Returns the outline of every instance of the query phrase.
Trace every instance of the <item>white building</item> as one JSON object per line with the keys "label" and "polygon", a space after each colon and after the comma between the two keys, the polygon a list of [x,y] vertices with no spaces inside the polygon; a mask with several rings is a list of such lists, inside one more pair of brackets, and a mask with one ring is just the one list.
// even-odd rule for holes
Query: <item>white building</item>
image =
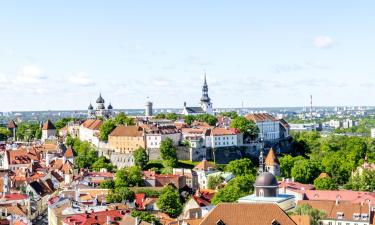
{"label": "white building", "polygon": [[266,141],[271,141],[276,140],[289,136],[289,132],[290,128],[288,124],[285,121],[276,119],[276,118],[271,115],[267,113],[257,113],[253,114],[248,114],[246,117],[247,119],[252,121],[256,124],[259,129],[259,136],[257,137],[261,138]]}
{"label": "white building", "polygon": [[199,163],[199,164],[195,166],[193,170],[197,173],[198,180],[198,184],[200,189],[207,189],[208,187],[208,175],[213,173],[217,172],[216,166],[212,164],[206,160],[204,160]]}
{"label": "white building", "polygon": [[200,100],[200,106],[198,107],[187,107],[186,102],[184,104],[184,108],[182,112],[183,115],[190,115],[209,114],[213,114],[212,102],[208,95],[208,87],[206,79],[206,74],[204,77],[204,83],[202,89],[202,96]]}
{"label": "white building", "polygon": [[48,119],[44,124],[42,128],[42,141],[45,141],[49,139],[55,139],[56,137],[56,129],[53,123]]}
{"label": "white building", "polygon": [[99,139],[100,133],[99,129],[102,124],[102,122],[101,120],[93,119],[89,119],[80,125],[79,134],[79,139],[82,141],[87,141],[98,147],[99,145]]}
{"label": "white building", "polygon": [[242,146],[243,144],[243,135],[236,130],[237,129],[232,129],[213,127],[215,128],[209,129],[206,132],[205,140],[206,144],[206,147],[215,148],[223,147],[227,147]]}
{"label": "white building", "polygon": [[146,125],[140,125],[145,129],[146,139],[146,148],[151,149],[156,149],[160,148],[160,145],[162,141],[168,138],[170,138],[176,146],[180,143],[181,139],[181,134],[177,128],[173,125],[150,125],[152,126]]}

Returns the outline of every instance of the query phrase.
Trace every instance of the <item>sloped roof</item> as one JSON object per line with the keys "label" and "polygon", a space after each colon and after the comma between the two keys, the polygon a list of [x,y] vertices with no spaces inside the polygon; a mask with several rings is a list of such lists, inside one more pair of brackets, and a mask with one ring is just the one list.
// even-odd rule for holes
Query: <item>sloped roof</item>
{"label": "sloped roof", "polygon": [[100,120],[93,119],[90,119],[86,120],[83,124],[82,122],[82,126],[88,129],[95,130],[99,130],[99,129],[103,122]]}
{"label": "sloped roof", "polygon": [[50,122],[52,121],[48,119],[43,125],[42,129],[45,130],[55,130],[56,128],[52,122]]}
{"label": "sloped roof", "polygon": [[72,158],[76,155],[75,154],[72,148],[69,148],[65,151],[64,156],[68,158]]}
{"label": "sloped roof", "polygon": [[17,126],[14,120],[10,120],[7,125],[7,128],[10,129],[16,128]]}
{"label": "sloped roof", "polygon": [[271,166],[280,165],[279,161],[273,149],[274,148],[271,148],[266,158],[265,163],[267,166]]}
{"label": "sloped roof", "polygon": [[204,108],[198,107],[187,107],[185,108],[188,113],[202,113],[202,114],[206,112],[202,109]]}
{"label": "sloped roof", "polygon": [[256,123],[259,122],[273,121],[277,121],[277,119],[271,115],[267,113],[253,113],[255,114],[250,114],[246,115],[246,119],[250,120]]}
{"label": "sloped roof", "polygon": [[143,135],[142,127],[138,126],[131,126],[119,125],[111,132],[109,136],[126,136],[135,137],[139,137]]}
{"label": "sloped roof", "polygon": [[326,212],[327,218],[329,218],[333,219],[337,218],[337,213],[342,211],[344,220],[348,220],[349,221],[353,220],[353,214],[357,213],[362,214],[368,214],[369,212],[369,207],[367,204],[355,203],[344,201],[340,202],[336,205],[336,201],[313,200],[301,200],[303,201],[298,201],[298,206],[302,205],[307,204],[316,209],[322,210]]}
{"label": "sloped roof", "polygon": [[278,206],[275,204],[250,204],[246,203],[242,204],[238,203],[220,203],[204,217],[200,225],[208,225],[217,224],[217,222],[221,220],[224,224],[231,225],[270,225],[273,221],[277,221],[279,224],[286,225],[296,225],[294,221]]}
{"label": "sloped roof", "polygon": [[196,170],[203,170],[205,171],[216,168],[216,166],[215,165],[211,163],[206,160],[203,160],[193,168]]}

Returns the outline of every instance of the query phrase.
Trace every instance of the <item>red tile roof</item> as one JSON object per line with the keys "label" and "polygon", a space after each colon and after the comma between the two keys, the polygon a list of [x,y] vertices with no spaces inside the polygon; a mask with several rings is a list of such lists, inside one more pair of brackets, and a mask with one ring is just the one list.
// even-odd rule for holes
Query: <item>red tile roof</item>
{"label": "red tile roof", "polygon": [[40,156],[38,151],[33,147],[25,147],[29,149],[29,151],[28,151],[25,149],[24,148],[16,150],[7,150],[8,161],[10,165],[17,164],[27,164],[31,163],[31,160],[38,161]]}
{"label": "red tile roof", "polygon": [[69,148],[65,151],[64,156],[68,158],[73,158],[74,156],[74,152],[72,148]]}
{"label": "red tile roof", "polygon": [[107,224],[107,217],[111,219],[110,220],[111,224],[117,224],[119,223],[115,221],[121,220],[124,215],[122,215],[120,211],[114,210],[107,210],[109,211],[93,212],[85,214],[80,214],[69,217],[63,220],[64,224],[73,225],[78,225],[76,224],[82,225],[103,224]]}
{"label": "red tile roof", "polygon": [[100,120],[89,119],[87,120],[83,123],[82,122],[82,126],[88,129],[93,130],[99,130],[99,129],[103,122]]}
{"label": "red tile roof", "polygon": [[338,218],[337,217],[337,213],[341,212],[342,214],[343,212],[343,220],[347,220],[349,221],[353,220],[353,215],[357,213],[362,214],[368,214],[369,217],[369,208],[368,204],[354,203],[346,201],[341,201],[337,203],[335,202],[337,201],[314,200],[301,200],[303,201],[298,201],[298,206],[302,205],[307,204],[316,209],[322,210],[325,211],[327,218],[332,219]]}
{"label": "red tile roof", "polygon": [[48,119],[44,124],[42,128],[42,130],[55,130],[56,128],[52,122],[50,122],[52,121]]}
{"label": "red tile roof", "polygon": [[304,198],[308,200],[329,200],[334,201],[338,198],[342,201],[348,201],[356,203],[364,202],[368,201],[375,202],[375,193],[371,192],[365,192],[346,190],[306,190],[304,193]]}
{"label": "red tile roof", "polygon": [[206,171],[211,169],[215,169],[216,167],[215,165],[211,163],[206,160],[202,160],[199,164],[194,167],[194,170],[202,170]]}
{"label": "red tile roof", "polygon": [[217,222],[221,220],[224,224],[231,225],[270,225],[273,221],[277,221],[279,224],[286,225],[296,225],[294,221],[278,206],[275,204],[251,204],[229,203],[220,203],[204,217],[200,225],[208,225],[217,224]]}

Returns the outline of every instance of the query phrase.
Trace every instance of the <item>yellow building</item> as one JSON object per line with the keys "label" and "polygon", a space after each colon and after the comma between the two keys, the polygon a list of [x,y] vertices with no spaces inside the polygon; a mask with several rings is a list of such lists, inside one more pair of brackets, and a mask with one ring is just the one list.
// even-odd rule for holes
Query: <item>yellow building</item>
{"label": "yellow building", "polygon": [[145,148],[146,148],[146,142],[145,133],[142,127],[138,126],[128,126],[120,125],[115,128],[108,137],[108,143],[111,148],[115,149],[116,152],[125,153],[133,152],[134,151],[140,147]]}

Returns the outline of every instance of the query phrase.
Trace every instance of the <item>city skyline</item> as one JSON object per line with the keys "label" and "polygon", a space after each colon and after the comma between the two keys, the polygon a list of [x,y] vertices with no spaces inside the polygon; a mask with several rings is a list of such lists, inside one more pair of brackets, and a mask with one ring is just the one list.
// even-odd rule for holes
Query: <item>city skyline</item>
{"label": "city skyline", "polygon": [[199,103],[204,73],[206,70],[210,96],[214,108],[239,107],[258,107],[309,106],[310,94],[314,96],[314,105],[322,106],[349,105],[375,105],[372,100],[375,95],[373,78],[375,74],[371,59],[375,58],[375,32],[370,30],[375,24],[375,17],[372,12],[375,5],[371,0],[358,3],[338,1],[284,4],[280,2],[240,2],[236,4],[210,1],[205,2],[193,1],[187,3],[161,2],[134,3],[115,1],[110,4],[97,1],[53,3],[38,0],[38,4],[25,1],[22,5],[10,2],[0,4],[0,27],[2,31],[0,38],[0,92],[4,100],[1,111],[34,110],[71,110],[86,109],[89,103],[95,101],[99,93],[117,109],[143,108],[148,96],[156,108],[182,108],[185,101],[191,106]]}

